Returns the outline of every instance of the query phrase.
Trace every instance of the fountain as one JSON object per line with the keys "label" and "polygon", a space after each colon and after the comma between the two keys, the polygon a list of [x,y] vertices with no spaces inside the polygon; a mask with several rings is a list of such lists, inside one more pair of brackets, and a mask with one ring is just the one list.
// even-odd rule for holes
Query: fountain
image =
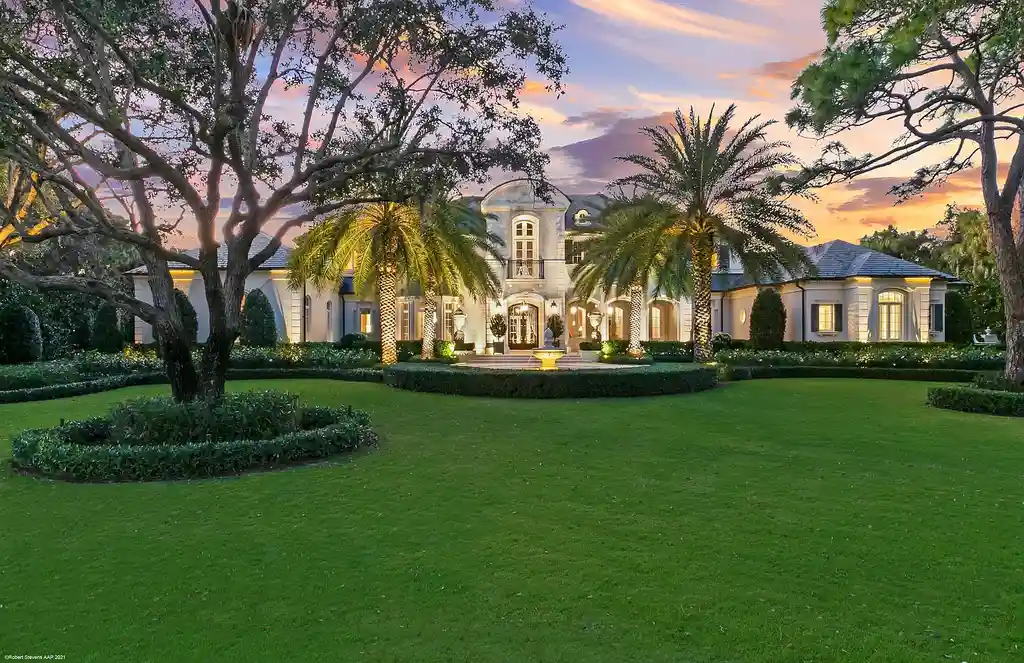
{"label": "fountain", "polygon": [[533,356],[541,362],[541,370],[545,371],[558,370],[557,361],[565,355],[565,349],[554,347],[554,340],[553,335],[550,329],[545,329],[544,340],[544,347],[536,349],[532,352]]}

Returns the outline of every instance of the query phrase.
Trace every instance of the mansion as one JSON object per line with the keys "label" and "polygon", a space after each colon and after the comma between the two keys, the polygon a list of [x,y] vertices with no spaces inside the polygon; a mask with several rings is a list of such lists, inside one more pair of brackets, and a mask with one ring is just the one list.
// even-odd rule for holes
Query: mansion
{"label": "mansion", "polygon": [[[629,296],[613,292],[584,296],[574,291],[571,270],[582,259],[578,241],[585,237],[609,200],[602,195],[566,195],[554,188],[541,198],[530,180],[514,180],[499,185],[483,196],[466,199],[490,217],[489,230],[505,239],[504,259],[494,266],[502,281],[501,296],[493,300],[470,297],[439,297],[437,338],[460,341],[481,353],[493,340],[487,322],[495,313],[507,316],[506,349],[525,350],[543,345],[545,321],[550,315],[559,314],[565,323],[564,342],[574,351],[582,340],[628,338]],[[741,263],[726,250],[720,251],[713,279],[713,332],[749,339],[750,309],[759,289],[769,286],[779,289],[787,310],[786,341],[943,341],[945,294],[953,276],[836,239],[806,249],[818,272],[812,278],[786,278],[771,282],[755,282],[745,274]],[[279,337],[283,342],[336,341],[353,332],[375,337],[380,326],[377,302],[358,297],[348,277],[333,291],[318,292],[312,287],[290,290],[286,266],[289,250],[284,246],[247,279],[247,290],[263,289],[277,314]],[[691,302],[685,298],[678,300],[655,296],[650,292],[643,307],[643,340],[686,341],[691,339]],[[413,287],[400,292],[397,306],[398,338],[405,341],[422,338],[423,302]],[[200,342],[209,334],[209,320],[201,275],[180,265],[171,269],[176,287],[187,294],[198,312]],[[133,272],[136,296],[151,302],[144,270]],[[152,331],[147,323],[136,321],[136,342],[152,342]],[[252,253],[265,246],[270,238],[261,235],[253,244]]]}

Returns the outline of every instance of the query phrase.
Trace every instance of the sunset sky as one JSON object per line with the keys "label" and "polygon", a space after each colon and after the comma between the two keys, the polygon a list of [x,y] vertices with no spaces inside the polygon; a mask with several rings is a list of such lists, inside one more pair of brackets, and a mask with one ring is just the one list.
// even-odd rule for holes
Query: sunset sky
{"label": "sunset sky", "polygon": [[[789,140],[798,157],[809,162],[817,156],[822,144],[788,130],[782,121],[791,104],[788,94],[794,77],[825,45],[820,23],[821,0],[535,0],[535,5],[565,27],[559,38],[568,54],[571,70],[565,95],[558,99],[538,84],[530,84],[521,102],[540,124],[552,159],[548,178],[568,193],[595,192],[625,172],[614,156],[643,150],[647,142],[636,129],[665,120],[675,108],[694,106],[706,113],[712,105],[737,104],[739,118],[757,114],[779,121],[771,137]],[[887,191],[920,166],[942,156],[936,151],[931,157],[820,191],[820,200],[802,205],[818,231],[812,243],[837,238],[852,240],[892,223],[905,230],[935,226],[949,202],[975,206],[980,200],[977,172],[963,172],[942,187],[898,206]],[[853,151],[881,151],[900,133],[887,122],[839,136]]]}

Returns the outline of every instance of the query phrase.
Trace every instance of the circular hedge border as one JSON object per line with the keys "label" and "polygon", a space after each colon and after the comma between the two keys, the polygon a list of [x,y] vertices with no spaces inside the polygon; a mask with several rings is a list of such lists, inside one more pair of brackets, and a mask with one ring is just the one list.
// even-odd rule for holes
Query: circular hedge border
{"label": "circular hedge border", "polygon": [[1024,417],[1024,393],[986,389],[973,386],[934,387],[929,389],[927,398],[929,405],[938,408],[971,413],[976,413],[1014,417]]}
{"label": "circular hedge border", "polygon": [[315,423],[316,427],[287,433],[270,439],[154,445],[112,444],[97,443],[109,429],[109,419],[103,417],[66,423],[58,427],[26,430],[12,439],[12,467],[23,474],[75,482],[138,482],[206,478],[233,475],[259,470],[268,470],[320,460],[337,454],[375,445],[378,437],[369,424],[369,414],[347,407],[339,408],[314,407],[305,409],[304,415]]}
{"label": "circular hedge border", "polygon": [[404,390],[468,396],[544,399],[563,398],[636,397],[698,392],[713,388],[718,383],[717,371],[713,368],[701,366],[686,366],[678,364],[637,366],[610,369],[541,371],[537,370],[511,370],[429,364],[410,365],[398,364],[384,369],[384,384]]}

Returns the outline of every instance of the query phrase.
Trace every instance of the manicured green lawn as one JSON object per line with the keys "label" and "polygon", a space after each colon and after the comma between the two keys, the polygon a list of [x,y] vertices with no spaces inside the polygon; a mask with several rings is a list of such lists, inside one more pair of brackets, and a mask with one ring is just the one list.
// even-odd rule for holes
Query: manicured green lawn
{"label": "manicured green lawn", "polygon": [[776,380],[732,384],[709,393],[641,400],[536,402],[481,400],[391,391],[379,385],[295,381],[258,384],[301,392],[310,402],[351,404],[370,411],[383,438],[381,449],[327,465],[194,484],[64,485],[11,475],[8,436],[23,428],[96,413],[116,400],[161,386],[0,409],[0,654],[65,655],[67,661],[516,661],[659,662],[806,661],[1024,661],[1024,421],[932,410],[923,405],[927,384],[882,381]]}

